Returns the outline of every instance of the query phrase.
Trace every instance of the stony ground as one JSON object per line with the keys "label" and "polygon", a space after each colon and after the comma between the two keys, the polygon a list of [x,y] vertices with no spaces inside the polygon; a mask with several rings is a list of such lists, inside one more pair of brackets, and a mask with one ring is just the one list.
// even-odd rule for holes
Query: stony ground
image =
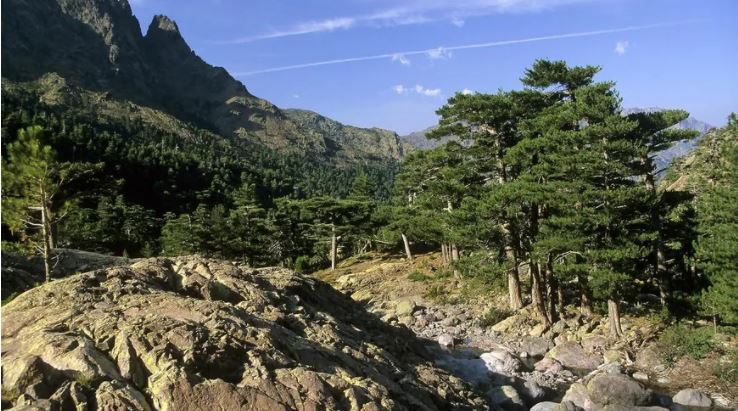
{"label": "stony ground", "polygon": [[32,289],[5,305],[2,311],[2,371],[3,407],[19,410],[211,410],[417,410],[486,409],[484,402],[465,382],[434,365],[428,351],[409,330],[391,326],[364,310],[362,306],[320,281],[283,269],[256,269],[195,257],[146,259],[125,267],[108,268],[75,275]]}
{"label": "stony ground", "polygon": [[[408,328],[421,337],[436,354],[436,363],[485,392],[490,406],[499,406],[505,409],[577,409],[592,410],[620,406],[630,409],[641,406],[674,407],[674,397],[680,391],[700,387],[712,407],[729,409],[736,404],[738,393],[733,385],[719,380],[693,360],[683,360],[675,367],[666,367],[653,351],[653,343],[663,327],[659,322],[645,317],[624,316],[623,325],[626,335],[619,342],[608,337],[606,319],[599,316],[585,318],[572,308],[548,330],[540,326],[528,308],[513,315],[503,312],[506,305],[504,289],[486,287],[478,282],[453,278],[443,266],[437,254],[425,254],[408,261],[400,257],[392,258],[385,255],[369,255],[346,261],[335,270],[318,272],[316,276],[327,281],[391,325]],[[625,387],[623,392],[602,392],[603,387]],[[720,361],[714,357],[706,361]],[[698,396],[690,399],[698,403]]]}
{"label": "stony ground", "polygon": [[85,256],[82,260],[105,264],[88,266],[91,270],[25,292],[2,308],[2,408],[18,410],[244,410],[581,410],[677,410],[675,403],[718,409],[734,407],[738,390],[708,372],[712,365],[723,360],[712,355],[702,362],[682,360],[673,368],[666,367],[652,348],[661,324],[646,317],[624,316],[625,339],[610,340],[603,317],[585,318],[572,309],[548,330],[539,326],[527,308],[513,314],[505,312],[505,288],[453,277],[434,253],[409,261],[396,257],[369,254],[343,262],[337,270],[304,275],[277,268],[253,269],[235,264],[194,257],[148,259],[132,262],[114,261],[114,267],[100,268],[111,262]]}

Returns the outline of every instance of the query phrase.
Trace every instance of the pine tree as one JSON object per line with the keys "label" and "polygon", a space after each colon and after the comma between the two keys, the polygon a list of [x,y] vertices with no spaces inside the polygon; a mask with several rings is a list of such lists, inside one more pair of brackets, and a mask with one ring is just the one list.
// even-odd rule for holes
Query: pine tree
{"label": "pine tree", "polygon": [[553,300],[562,293],[555,292],[556,285],[574,273],[581,290],[581,300],[586,313],[589,309],[589,297],[607,301],[613,335],[620,334],[618,302],[635,279],[640,253],[638,242],[647,206],[643,204],[644,190],[634,185],[633,177],[636,173],[637,147],[629,137],[635,126],[620,115],[619,100],[610,83],[596,83],[593,79],[599,67],[569,67],[563,62],[537,61],[523,78],[523,83],[532,88],[529,92],[540,94],[533,101],[549,101],[539,114],[525,123],[523,140],[508,152],[509,162],[522,171],[509,189],[523,200],[528,217],[524,231],[529,255],[529,270],[531,274],[533,303],[544,324],[550,324],[555,317]]}
{"label": "pine tree", "polygon": [[697,265],[706,275],[710,283],[709,288],[702,294],[702,303],[706,313],[725,322],[735,323],[738,319],[738,268],[735,263],[738,259],[738,188],[736,184],[738,180],[738,118],[732,113],[727,127],[709,138],[715,142],[716,153],[711,156],[713,161],[709,166],[710,172],[700,180],[699,184],[704,188],[698,193],[696,203],[699,225],[699,236],[697,240]]}
{"label": "pine tree", "polygon": [[40,244],[38,248],[43,258],[46,281],[50,282],[53,268],[51,263],[54,247],[54,232],[55,226],[63,216],[55,214],[71,198],[71,192],[64,196],[62,190],[70,181],[92,171],[96,167],[85,163],[70,164],[59,162],[55,151],[48,145],[44,144],[44,131],[39,125],[19,130],[17,140],[7,145],[7,157],[3,163],[3,220],[13,231],[38,230],[40,237]]}
{"label": "pine tree", "polygon": [[263,250],[264,244],[267,244],[271,231],[268,226],[267,214],[258,201],[254,184],[247,181],[237,190],[232,194],[235,208],[230,211],[228,226],[232,229],[230,233],[231,238],[228,245],[228,256],[233,257],[239,256],[252,266],[267,263],[268,259]]}
{"label": "pine tree", "polygon": [[657,152],[667,149],[677,141],[696,137],[698,133],[692,130],[673,128],[681,121],[690,116],[687,112],[680,110],[663,110],[665,111],[635,113],[626,117],[637,124],[631,137],[639,149],[638,160],[638,174],[643,182],[652,203],[651,208],[652,212],[650,229],[653,237],[652,242],[651,269],[658,286],[662,303],[666,302],[669,286],[669,268],[666,261],[668,252],[665,239],[663,222],[669,210],[679,206],[679,202],[684,202],[684,197],[672,196],[664,196],[662,192],[656,190],[655,175],[663,170],[656,170],[653,159]]}

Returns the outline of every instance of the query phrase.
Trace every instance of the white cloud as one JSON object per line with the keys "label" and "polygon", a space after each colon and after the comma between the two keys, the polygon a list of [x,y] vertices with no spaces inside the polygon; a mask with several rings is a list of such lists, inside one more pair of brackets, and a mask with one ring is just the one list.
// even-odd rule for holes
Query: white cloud
{"label": "white cloud", "polygon": [[399,6],[360,15],[328,18],[323,20],[296,23],[291,28],[218,42],[222,44],[237,44],[262,40],[349,29],[357,27],[369,27],[380,28],[424,24],[442,21],[447,21],[459,27],[464,26],[464,19],[506,13],[537,12],[576,3],[603,1],[607,0],[456,0],[452,1],[444,0],[405,0]]}
{"label": "white cloud", "polygon": [[244,37],[218,42],[221,44],[236,44],[247,43],[261,40],[295,36],[323,32],[330,32],[338,30],[346,30],[355,26],[357,22],[356,18],[350,17],[339,17],[325,20],[302,22],[289,29],[281,31],[275,31],[261,34],[249,37]]}
{"label": "white cloud", "polygon": [[301,97],[300,94],[294,94],[291,96],[295,99],[299,99]]}
{"label": "white cloud", "polygon": [[405,94],[409,91],[408,90],[405,86],[400,84],[401,85],[396,85],[392,87],[393,91],[398,94]]}
{"label": "white cloud", "polygon": [[472,90],[468,89],[469,88],[464,88],[461,92],[461,94],[465,95],[469,95],[473,93]]}
{"label": "white cloud", "polygon": [[409,65],[411,64],[410,60],[406,58],[403,54],[399,53],[394,55],[393,55],[391,59],[393,62],[396,61],[400,63],[402,65]]}
{"label": "white cloud", "polygon": [[457,18],[452,18],[451,20],[451,24],[453,24],[455,26],[460,28],[464,26],[465,25],[465,21],[463,19]]}
{"label": "white cloud", "polygon": [[[449,47],[445,47],[444,50],[452,51],[487,48],[556,40],[597,36],[601,35],[636,31],[666,27],[671,27],[683,25],[695,22],[693,21],[682,21],[616,28],[582,32],[575,32],[536,37],[480,43],[460,45]],[[329,65],[387,59],[391,59],[399,54],[404,56],[427,55],[434,49],[425,49],[423,50],[397,51],[390,53],[343,58],[282,66],[273,67],[249,71],[239,72],[233,72],[232,75],[240,77],[248,76],[265,73],[269,73]]]}
{"label": "white cloud", "polygon": [[442,47],[437,47],[439,48],[432,49],[427,51],[427,56],[432,60],[443,59],[452,57],[452,53],[447,49]]}
{"label": "white cloud", "polygon": [[617,54],[622,55],[626,54],[627,51],[629,47],[629,42],[627,41],[618,41],[615,46],[614,50]]}
{"label": "white cloud", "polygon": [[439,96],[441,93],[441,89],[437,88],[433,89],[428,89],[419,84],[415,86],[415,92],[418,94],[431,97]]}

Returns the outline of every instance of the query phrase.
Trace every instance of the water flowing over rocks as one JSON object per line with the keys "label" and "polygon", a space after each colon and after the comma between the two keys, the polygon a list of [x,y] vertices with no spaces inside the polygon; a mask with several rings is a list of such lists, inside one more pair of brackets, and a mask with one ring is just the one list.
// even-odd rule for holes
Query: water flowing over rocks
{"label": "water flowing over rocks", "polygon": [[159,410],[243,409],[274,410],[486,409],[484,402],[465,382],[434,366],[426,349],[409,330],[390,326],[326,284],[282,268],[251,269],[238,265],[195,257],[144,259],[130,266],[102,269],[73,276],[31,289],[2,308],[3,362],[2,366],[3,402],[18,409]]}

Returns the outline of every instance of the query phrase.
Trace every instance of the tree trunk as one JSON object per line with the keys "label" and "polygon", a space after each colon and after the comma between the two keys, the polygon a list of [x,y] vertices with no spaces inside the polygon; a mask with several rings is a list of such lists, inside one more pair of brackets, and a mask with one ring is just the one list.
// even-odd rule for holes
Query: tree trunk
{"label": "tree trunk", "polygon": [[620,316],[618,304],[615,300],[608,299],[607,303],[608,307],[608,315],[610,336],[615,337],[621,337],[623,334],[620,321]]}
{"label": "tree trunk", "polygon": [[443,265],[446,265],[448,261],[447,254],[446,244],[445,243],[441,243],[442,261]]}
{"label": "tree trunk", "polygon": [[403,233],[401,234],[406,254],[407,257],[409,261],[413,261],[413,257],[411,251],[409,242],[407,236]]}
{"label": "tree trunk", "polygon": [[593,311],[590,297],[587,290],[583,289],[581,293],[580,313],[586,317],[590,317],[593,315]]}
{"label": "tree trunk", "polygon": [[336,266],[337,243],[336,235],[335,224],[332,224],[331,229],[331,270],[335,270]]}
{"label": "tree trunk", "polygon": [[45,273],[45,280],[47,283],[51,281],[51,270],[52,272],[51,259],[52,247],[49,210],[47,205],[46,194],[45,190],[42,189],[42,195],[41,216],[43,244],[43,257]]}
{"label": "tree trunk", "polygon": [[506,252],[508,257],[508,261],[512,263],[512,267],[508,271],[508,285],[510,309],[513,310],[518,310],[523,307],[519,271],[517,258],[511,247]]}
{"label": "tree trunk", "polygon": [[550,327],[551,322],[546,313],[546,304],[542,290],[540,267],[538,263],[532,260],[530,262],[530,271],[532,283],[531,290],[531,297],[534,308],[539,319],[546,327]]}
{"label": "tree trunk", "polygon": [[556,301],[556,307],[560,318],[564,316],[564,310],[565,302],[563,289],[560,283],[557,282],[556,287],[557,300]]}
{"label": "tree trunk", "polygon": [[[451,253],[451,259],[454,263],[455,262],[459,260],[459,252],[457,247],[455,243],[450,245]],[[453,274],[456,279],[461,278],[460,273],[458,269],[454,268]]]}
{"label": "tree trunk", "polygon": [[551,323],[555,322],[558,318],[556,309],[557,295],[555,290],[556,288],[556,280],[554,277],[552,259],[550,253],[546,262],[544,280],[546,292],[546,313]]}

